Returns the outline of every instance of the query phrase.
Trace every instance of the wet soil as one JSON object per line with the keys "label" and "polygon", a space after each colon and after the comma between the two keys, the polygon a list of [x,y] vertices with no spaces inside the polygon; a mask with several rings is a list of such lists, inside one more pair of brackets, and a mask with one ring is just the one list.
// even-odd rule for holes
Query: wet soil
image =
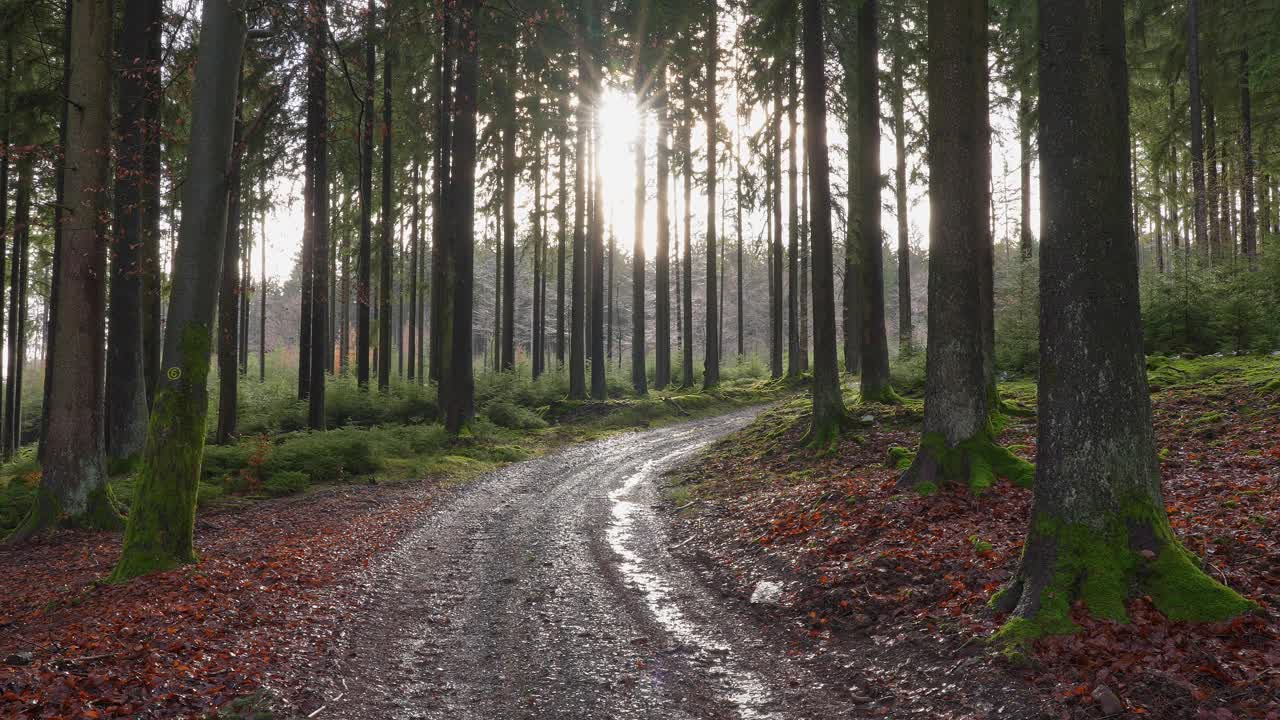
{"label": "wet soil", "polygon": [[980,704],[952,707],[923,695],[914,702],[885,703],[887,682],[900,673],[912,683],[936,673],[931,686],[987,682],[965,672],[964,658],[900,643],[877,648],[875,639],[863,638],[837,651],[812,649],[767,609],[751,605],[716,568],[698,563],[692,539],[672,539],[672,504],[663,500],[664,475],[717,440],[748,425],[758,411],[746,410],[723,416],[586,444],[500,470],[465,488],[432,512],[393,550],[377,560],[361,583],[369,592],[330,655],[314,664],[323,668],[298,704],[304,716],[360,718],[664,718],[1039,717],[1034,704],[1012,688],[994,688]]}

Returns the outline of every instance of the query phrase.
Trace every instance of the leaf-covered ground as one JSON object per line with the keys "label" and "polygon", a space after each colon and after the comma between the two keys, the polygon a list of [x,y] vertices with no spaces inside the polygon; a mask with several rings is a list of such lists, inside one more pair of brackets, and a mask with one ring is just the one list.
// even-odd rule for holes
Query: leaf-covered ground
{"label": "leaf-covered ground", "polygon": [[[1131,603],[1129,624],[1093,620],[1077,611],[1082,633],[1038,642],[1022,663],[1013,663],[983,648],[983,642],[1004,620],[988,611],[986,602],[1016,568],[1028,519],[1030,492],[1004,482],[980,498],[955,488],[927,498],[895,490],[896,471],[885,467],[889,448],[917,444],[920,407],[852,409],[866,423],[845,436],[835,451],[819,456],[798,447],[806,424],[804,401],[774,410],[673,481],[686,531],[705,560],[745,596],[762,580],[784,581],[780,620],[791,620],[814,648],[839,653],[842,640],[862,635],[879,645],[943,643],[969,678],[1000,675],[1034,687],[1054,714],[1069,718],[1103,717],[1100,685],[1114,693],[1131,714],[1163,718],[1280,717],[1280,549],[1280,390],[1274,382],[1277,363],[1238,368],[1223,360],[1209,373],[1198,367],[1156,367],[1155,419],[1169,515],[1184,544],[1205,559],[1206,569],[1263,606],[1263,613],[1224,624],[1200,625],[1167,622],[1142,598]],[[1001,439],[1034,461],[1034,420],[1014,417]],[[936,700],[981,688],[939,676],[937,686],[915,690]],[[904,698],[867,687],[886,716]],[[1034,388],[1014,386],[1015,400],[1034,403]]]}
{"label": "leaf-covered ground", "polygon": [[198,566],[143,578],[124,585],[102,585],[119,554],[119,535],[66,532],[38,546],[0,550],[0,575],[7,590],[0,595],[0,718],[191,717],[236,703],[249,708],[245,698],[260,694],[297,663],[320,654],[331,642],[361,588],[360,569],[402,535],[412,519],[432,504],[433,486],[421,483],[390,486],[341,488],[202,518],[197,527],[198,546],[205,558]]}

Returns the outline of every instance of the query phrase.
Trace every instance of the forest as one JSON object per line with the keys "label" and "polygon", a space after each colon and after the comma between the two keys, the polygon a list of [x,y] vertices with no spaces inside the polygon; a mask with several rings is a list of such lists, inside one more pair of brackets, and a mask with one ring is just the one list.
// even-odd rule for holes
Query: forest
{"label": "forest", "polygon": [[652,718],[1280,718],[1280,136],[1280,2],[1244,0],[0,0],[0,716],[19,718]]}

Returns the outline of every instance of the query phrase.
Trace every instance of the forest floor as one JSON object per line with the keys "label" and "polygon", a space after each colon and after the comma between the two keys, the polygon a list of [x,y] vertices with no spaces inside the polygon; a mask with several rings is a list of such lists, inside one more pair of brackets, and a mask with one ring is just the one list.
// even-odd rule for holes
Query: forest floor
{"label": "forest floor", "polygon": [[[1027,523],[1031,491],[1003,482],[982,497],[956,487],[926,498],[894,489],[898,473],[887,465],[890,447],[916,445],[922,406],[913,400],[900,407],[851,407],[860,428],[845,435],[833,452],[818,455],[798,448],[808,422],[804,400],[773,409],[748,428],[718,443],[701,461],[674,476],[671,502],[685,508],[673,536],[685,543],[682,553],[729,593],[747,599],[765,582],[780,585],[778,600],[760,611],[790,630],[798,652],[836,658],[875,675],[860,691],[881,716],[910,717],[921,704],[938,703],[938,717],[982,717],[993,699],[980,688],[1023,687],[1038,697],[1048,717],[1280,718],[1280,548],[1280,358],[1154,359],[1149,363],[1157,438],[1169,517],[1184,544],[1204,559],[1207,570],[1262,605],[1263,613],[1228,623],[1203,625],[1167,622],[1142,598],[1129,605],[1130,624],[1092,620],[1077,608],[1078,634],[1041,641],[1017,663],[1000,656],[982,642],[1004,621],[985,604],[1016,568]],[[1031,461],[1035,455],[1034,418],[1012,417],[1000,440]],[[1034,385],[1018,382],[1001,388],[1012,405],[1034,408]]]}
{"label": "forest floor", "polygon": [[[1087,632],[1039,643],[1020,665],[992,653],[983,641],[1002,620],[985,610],[985,601],[1016,566],[1030,493],[1004,483],[980,498],[950,489],[928,498],[897,494],[885,462],[891,446],[912,446],[921,420],[918,400],[897,408],[851,408],[864,423],[823,456],[799,448],[807,402],[800,399],[763,411],[757,409],[565,445],[593,434],[566,430],[537,457],[461,483],[441,476],[403,483],[348,484],[200,515],[197,526],[200,565],[119,585],[100,585],[118,555],[119,535],[66,532],[35,546],[0,551],[0,717],[811,718],[1104,717],[1103,685],[1134,715],[1168,718],[1280,717],[1280,627],[1272,613],[1203,627],[1167,623],[1139,599],[1126,626],[1077,618]],[[1280,600],[1280,560],[1274,545],[1280,512],[1280,358],[1151,361],[1158,438],[1171,520],[1183,539],[1223,579],[1273,612]],[[1014,418],[1001,439],[1035,458],[1031,418]],[[1034,385],[1014,382],[1003,389],[1014,406],[1034,407]]]}

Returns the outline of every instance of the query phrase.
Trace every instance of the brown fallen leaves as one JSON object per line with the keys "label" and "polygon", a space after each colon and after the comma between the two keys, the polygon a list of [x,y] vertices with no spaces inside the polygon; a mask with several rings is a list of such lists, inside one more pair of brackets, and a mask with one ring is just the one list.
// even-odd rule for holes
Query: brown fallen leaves
{"label": "brown fallen leaves", "polygon": [[337,628],[362,590],[359,573],[377,553],[395,541],[431,502],[431,488],[422,483],[392,487],[346,487],[200,518],[196,541],[205,559],[196,566],[139,579],[125,585],[99,585],[119,555],[119,535],[64,533],[44,543],[0,552],[0,659],[19,653],[31,653],[30,664],[0,664],[0,717],[180,717],[202,715],[238,698],[278,684],[295,667],[322,653],[334,640]]}
{"label": "brown fallen leaves", "polygon": [[[822,457],[797,449],[804,421],[777,437],[778,418],[767,418],[687,473],[707,483],[694,492],[712,507],[688,519],[688,532],[703,535],[698,543],[749,587],[753,567],[790,580],[789,609],[816,642],[859,631],[884,636],[919,634],[920,628],[953,646],[990,635],[1003,622],[985,604],[1016,568],[1027,524],[1030,492],[1003,482],[981,498],[955,487],[928,498],[896,490],[896,472],[884,467],[889,447],[918,443],[918,417],[903,409],[888,412],[860,438],[845,437],[837,451]],[[1280,602],[1280,393],[1262,394],[1248,386],[1219,385],[1169,391],[1155,396],[1155,420],[1170,519],[1185,545],[1205,559],[1208,570],[1264,607],[1264,614],[1220,624],[1169,623],[1143,598],[1131,603],[1128,624],[1099,621],[1077,612],[1083,633],[1037,642],[1027,666],[997,664],[997,669],[1033,689],[1063,717],[1099,717],[1098,687],[1105,685],[1133,714],[1164,718],[1280,717],[1280,623],[1273,614]],[[1020,419],[1005,431],[1001,440],[1034,461],[1034,422]]]}

